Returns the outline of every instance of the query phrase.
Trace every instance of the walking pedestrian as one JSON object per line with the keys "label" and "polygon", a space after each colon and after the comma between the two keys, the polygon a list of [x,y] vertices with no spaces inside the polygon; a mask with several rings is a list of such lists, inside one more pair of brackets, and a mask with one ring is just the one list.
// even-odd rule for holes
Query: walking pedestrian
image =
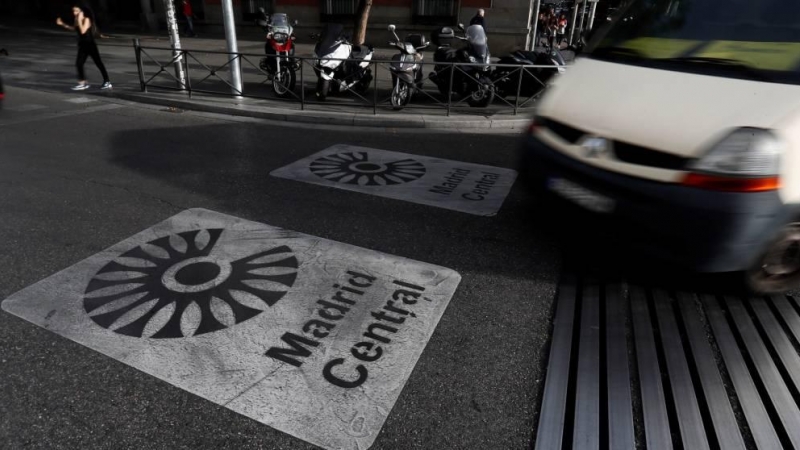
{"label": "walking pedestrian", "polygon": [[547,28],[548,44],[549,50],[553,51],[558,29],[558,19],[553,11],[548,18]]}
{"label": "walking pedestrian", "polygon": [[193,25],[193,16],[194,18],[193,10],[191,4],[189,0],[182,0],[182,12],[186,20],[186,35],[190,37],[195,37],[196,35]]}
{"label": "walking pedestrian", "polygon": [[74,20],[73,25],[66,24],[60,17],[56,19],[56,24],[66,29],[76,31],[78,38],[78,52],[76,60],[76,65],[78,76],[78,84],[71,89],[74,90],[84,90],[89,88],[84,69],[84,65],[88,57],[91,57],[93,61],[98,68],[103,78],[103,83],[101,89],[110,89],[112,85],[105,67],[101,59],[97,45],[95,41],[93,29],[94,25],[94,17],[91,11],[88,7],[75,5],[72,9]]}
{"label": "walking pedestrian", "polygon": [[485,13],[484,9],[478,9],[478,10],[476,14],[470,21],[470,26],[473,25],[481,25],[484,29],[485,33],[486,31],[485,17]]}
{"label": "walking pedestrian", "polygon": [[560,49],[562,44],[566,39],[566,32],[568,24],[568,20],[566,14],[562,13],[558,21],[558,37],[557,42]]}

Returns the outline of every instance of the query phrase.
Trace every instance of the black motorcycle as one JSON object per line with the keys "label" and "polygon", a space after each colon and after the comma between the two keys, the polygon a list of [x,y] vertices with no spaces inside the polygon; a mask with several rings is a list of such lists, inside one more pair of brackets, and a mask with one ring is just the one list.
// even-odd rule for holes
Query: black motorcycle
{"label": "black motorcycle", "polygon": [[[532,97],[544,90],[548,81],[557,74],[565,71],[566,62],[560,52],[556,50],[542,52],[524,51],[519,50],[503,57],[498,61],[498,65],[492,75],[496,93],[503,97],[516,95],[519,88],[519,97]],[[512,66],[538,66],[533,68],[514,67]]]}
{"label": "black motorcycle", "polygon": [[418,52],[428,46],[424,36],[417,34],[409,34],[404,41],[401,41],[395,31],[395,25],[389,25],[388,30],[393,33],[396,40],[388,44],[399,49],[400,53],[393,56],[390,66],[393,87],[390,101],[395,110],[401,109],[409,103],[412,96],[417,90],[422,89],[423,83],[422,62],[423,56]]}
{"label": "black motorcycle", "polygon": [[[463,98],[468,96],[468,105],[475,107],[485,107],[491,103],[494,98],[494,88],[491,78],[490,56],[485,32],[483,27],[479,25],[473,25],[464,30],[463,25],[459,24],[459,29],[466,32],[464,36],[457,36],[451,28],[445,27],[435,31],[431,39],[438,47],[434,55],[434,70],[429,77],[437,86],[441,94],[447,99],[451,94],[451,78],[452,80],[452,92]],[[454,38],[465,42],[465,46],[461,49],[453,48],[450,44]],[[464,65],[438,64],[441,63],[464,63],[470,65]]]}

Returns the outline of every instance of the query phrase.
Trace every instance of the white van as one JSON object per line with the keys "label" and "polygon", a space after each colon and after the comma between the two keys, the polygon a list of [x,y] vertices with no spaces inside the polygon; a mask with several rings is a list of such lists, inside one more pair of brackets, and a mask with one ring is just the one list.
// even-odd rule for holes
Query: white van
{"label": "white van", "polygon": [[800,0],[635,0],[611,22],[598,31],[576,63],[555,81],[541,101],[524,147],[524,168],[542,188],[591,212],[594,216],[612,218],[617,232],[648,252],[704,272],[743,271],[752,290],[764,293],[781,292],[800,286]]}

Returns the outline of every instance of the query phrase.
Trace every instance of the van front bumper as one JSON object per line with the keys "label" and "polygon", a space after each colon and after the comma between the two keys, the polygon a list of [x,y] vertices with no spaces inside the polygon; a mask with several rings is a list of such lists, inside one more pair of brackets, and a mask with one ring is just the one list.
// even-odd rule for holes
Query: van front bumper
{"label": "van front bumper", "polygon": [[[790,221],[792,212],[782,202],[777,192],[737,193],[709,191],[675,184],[650,181],[616,173],[590,166],[567,156],[553,149],[533,136],[528,136],[522,148],[522,165],[520,172],[538,192],[560,199],[557,204],[564,207],[561,211],[578,214],[578,220],[590,222],[592,226],[582,228],[593,230],[623,243],[637,252],[699,272],[724,272],[744,270],[750,267],[780,227]],[[610,213],[591,213],[548,191],[548,181],[559,178],[567,180],[611,199],[615,205]]]}

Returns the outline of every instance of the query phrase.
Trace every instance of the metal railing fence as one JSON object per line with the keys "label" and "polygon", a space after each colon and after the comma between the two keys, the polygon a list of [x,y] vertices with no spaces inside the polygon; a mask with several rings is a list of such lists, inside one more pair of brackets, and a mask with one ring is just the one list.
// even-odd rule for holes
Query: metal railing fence
{"label": "metal railing fence", "polygon": [[[390,66],[395,61],[378,59],[368,60],[372,76],[368,86],[360,85],[336,92],[338,85],[332,80],[331,91],[334,96],[325,101],[313,100],[318,78],[315,71],[315,64],[319,58],[296,56],[269,56],[288,64],[290,58],[295,60],[296,86],[279,97],[266,85],[272,81],[271,75],[260,66],[259,62],[268,56],[263,54],[183,49],[175,51],[170,48],[140,46],[139,39],[134,39],[134,46],[141,90],[155,89],[187,92],[190,97],[194,93],[244,97],[300,104],[301,111],[312,105],[371,108],[374,115],[380,110],[399,109],[391,103],[391,92],[394,86]],[[521,110],[530,107],[547,86],[540,72],[557,70],[553,66],[506,64],[490,64],[487,72],[469,70],[470,67],[486,66],[478,63],[440,62],[422,61],[422,88],[412,88],[413,99],[402,109],[443,110],[449,116],[453,110],[478,114],[494,113],[511,109],[515,116]],[[471,92],[460,89],[461,94],[452,91],[456,80],[468,83],[480,83],[493,93],[494,101],[487,107],[470,107]],[[243,81],[241,90],[235,88],[227,78],[231,64],[240,64]],[[184,65],[186,79],[183,84],[171,70],[177,61]],[[323,58],[327,60],[356,61],[349,59]],[[439,79],[440,86],[436,84],[432,77]],[[168,79],[173,85],[162,84]],[[442,78],[447,79],[447,85],[442,84]],[[147,68],[156,69],[149,74]],[[167,54],[160,58],[159,52]],[[371,86],[372,92],[366,92]]]}

